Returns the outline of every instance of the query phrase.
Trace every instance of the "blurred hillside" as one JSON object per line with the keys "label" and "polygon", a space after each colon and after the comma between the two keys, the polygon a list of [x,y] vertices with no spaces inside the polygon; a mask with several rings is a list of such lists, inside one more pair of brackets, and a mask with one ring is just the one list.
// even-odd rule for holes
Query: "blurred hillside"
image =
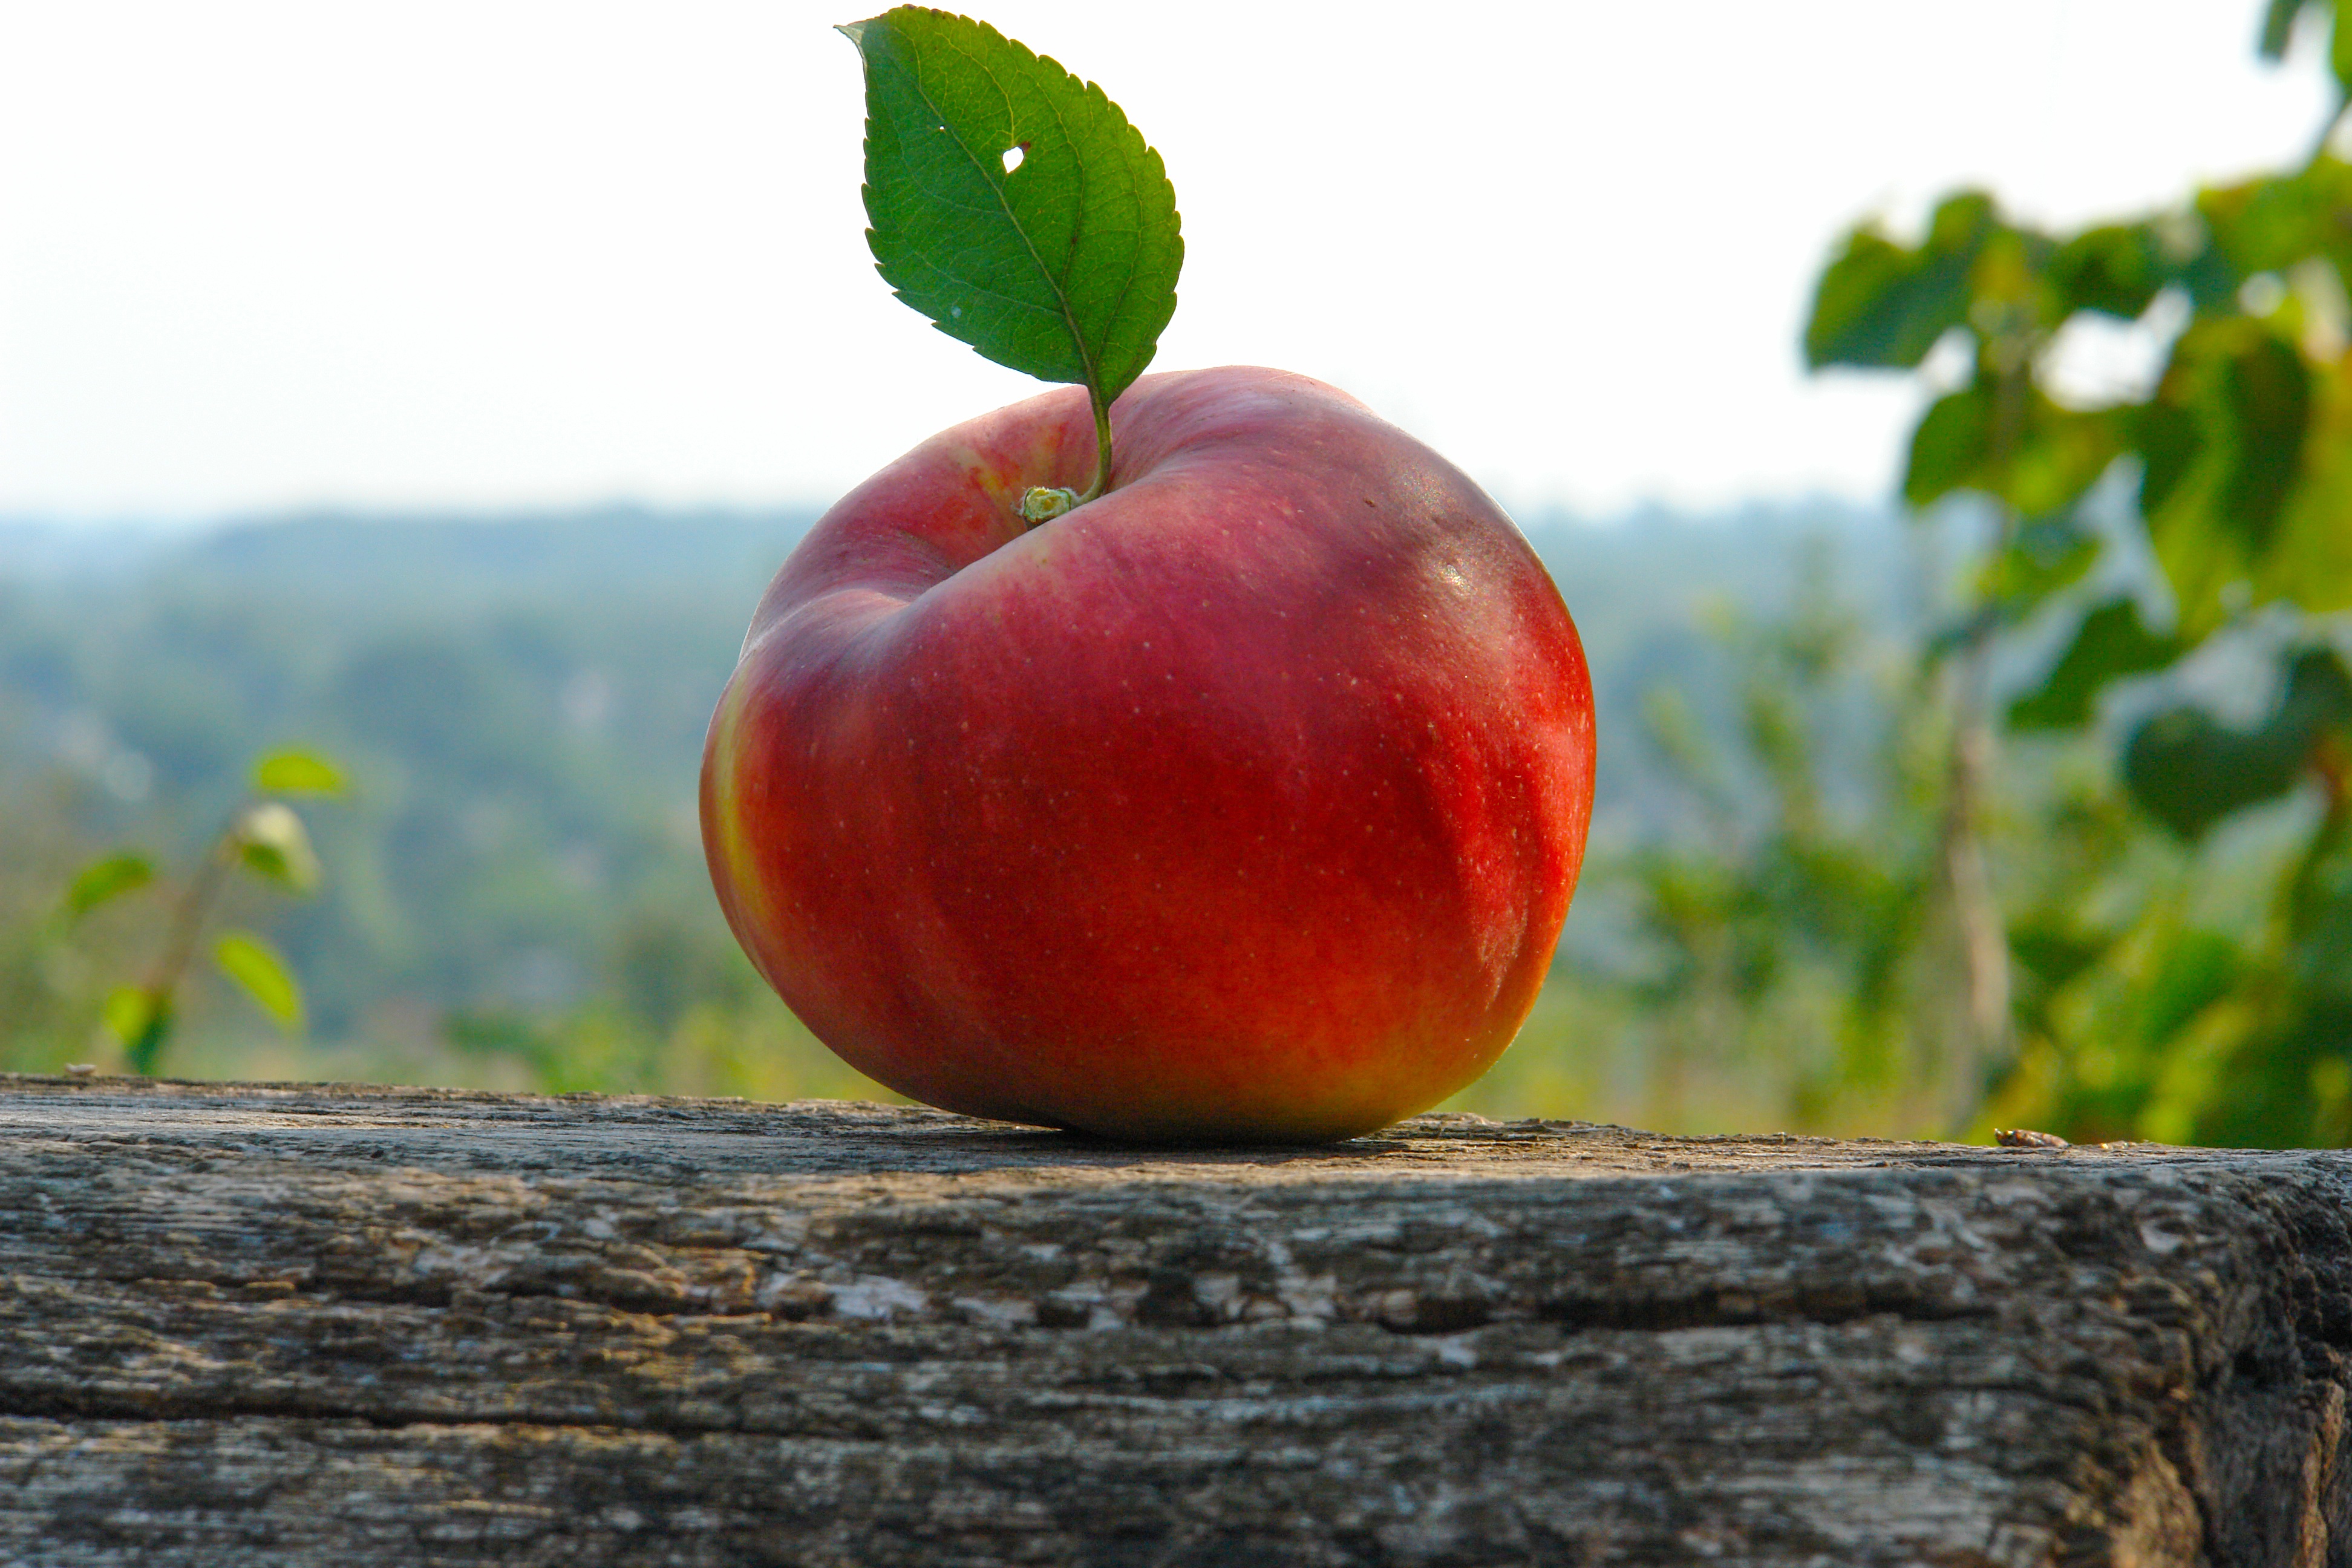
{"label": "blurred hillside", "polygon": [[[702,731],[761,588],[810,520],[808,515],[613,511],[483,518],[304,515],[194,532],[0,525],[0,927],[15,921],[15,1012],[5,1065],[41,1068],[91,1057],[92,996],[154,941],[153,916],[112,912],[69,943],[30,936],[77,864],[118,843],[185,863],[236,798],[248,758],[268,747],[301,744],[338,757],[354,780],[352,798],[305,808],[328,872],[317,899],[241,911],[282,945],[310,995],[308,1039],[284,1043],[233,995],[196,995],[166,1070],[770,1091],[856,1087],[766,998],[723,930],[701,864],[693,799]],[[1877,514],[1819,505],[1704,518],[1647,513],[1598,527],[1554,517],[1529,529],[1581,627],[1599,684],[1602,744],[1592,877],[1569,928],[1568,962],[1604,963],[1628,941],[1626,900],[1605,868],[1639,849],[1708,831],[1674,763],[1654,738],[1661,693],[1702,731],[1727,739],[1739,722],[1729,623],[1784,613],[1811,550],[1870,626],[1895,640],[1926,615],[1918,535]],[[1874,743],[1875,709],[1858,699],[1840,746],[1855,770]],[[682,1069],[677,1039],[697,1030],[730,1067]]]}

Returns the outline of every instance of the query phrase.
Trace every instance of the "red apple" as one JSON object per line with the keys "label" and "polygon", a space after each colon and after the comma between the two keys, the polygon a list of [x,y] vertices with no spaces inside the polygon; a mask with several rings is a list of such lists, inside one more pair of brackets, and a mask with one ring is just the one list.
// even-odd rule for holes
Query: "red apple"
{"label": "red apple", "polygon": [[1261,1142],[1339,1139],[1426,1108],[1475,1079],[1512,1040],[1541,985],[1579,872],[1593,788],[1594,733],[1590,679],[1574,626],[1530,546],[1494,502],[1445,460],[1333,387],[1275,370],[1230,368],[1144,377],[1115,404],[1112,482],[1101,497],[1033,529],[1013,510],[1029,487],[1085,486],[1097,449],[1085,391],[1059,389],[976,419],[924,443],[835,504],[792,554],[762,599],[708,737],[700,799],[707,852],[721,905],[752,961],[814,1033],[859,1070],[919,1100],[972,1114],[1135,1140]]}

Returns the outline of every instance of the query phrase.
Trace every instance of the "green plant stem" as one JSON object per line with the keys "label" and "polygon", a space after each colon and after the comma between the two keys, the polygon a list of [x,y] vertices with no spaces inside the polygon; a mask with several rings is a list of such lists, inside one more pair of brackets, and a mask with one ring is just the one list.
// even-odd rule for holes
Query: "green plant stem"
{"label": "green plant stem", "polygon": [[2288,946],[2315,926],[2333,901],[2320,882],[2322,870],[2352,833],[2352,777],[2347,777],[2346,756],[2334,738],[2323,736],[2312,752],[2310,765],[2321,786],[2323,805],[2322,817],[2287,880],[2277,905],[2284,946]]}
{"label": "green plant stem", "polygon": [[[1985,691],[1992,637],[1999,623],[1995,605],[1986,603],[1972,616],[1962,646],[1948,658],[1953,703],[1953,729],[1939,854],[1960,948],[1968,1015],[1967,1050],[1952,1066],[1956,1127],[1973,1112],[1985,1064],[2007,1058],[2014,1049],[2013,991],[2006,921],[1995,894],[1982,841],[1982,814],[1992,766],[1993,738]],[[1993,469],[2004,476],[2021,430],[2036,345],[2029,340],[2011,340],[1997,356],[1992,426],[1989,441]],[[2009,547],[2019,519],[2008,502],[1998,500],[1989,558],[1998,561]]]}
{"label": "green plant stem", "polygon": [[1092,381],[1087,384],[1097,442],[1097,459],[1091,482],[1082,493],[1065,488],[1034,487],[1024,493],[1014,510],[1029,527],[1034,528],[1101,495],[1107,488],[1112,462],[1111,433],[1108,405]]}
{"label": "green plant stem", "polygon": [[1984,689],[1990,653],[1991,616],[1979,615],[1964,647],[1952,657],[1954,730],[1947,773],[1946,805],[1941,834],[1942,869],[1952,902],[1965,973],[1969,1046],[1966,1059],[1955,1064],[1957,1119],[1963,1120],[1974,1110],[1983,1064],[2005,1057],[2012,1044],[2011,988],[2006,925],[1994,892],[1982,842],[1981,816],[1991,768],[1992,736],[1985,710]]}
{"label": "green plant stem", "polygon": [[1112,441],[1108,407],[1097,387],[1090,383],[1087,388],[1095,423],[1097,444],[1097,462],[1092,481],[1086,490],[1076,498],[1078,505],[1097,498],[1107,488],[1112,463]]}
{"label": "green plant stem", "polygon": [[202,928],[237,860],[236,825],[250,804],[247,800],[234,810],[210,848],[197,874],[175,907],[166,942],[142,989],[146,1000],[146,1020],[138,1038],[129,1043],[131,1069],[142,1076],[152,1075],[169,1027],[171,1002],[193,961]]}

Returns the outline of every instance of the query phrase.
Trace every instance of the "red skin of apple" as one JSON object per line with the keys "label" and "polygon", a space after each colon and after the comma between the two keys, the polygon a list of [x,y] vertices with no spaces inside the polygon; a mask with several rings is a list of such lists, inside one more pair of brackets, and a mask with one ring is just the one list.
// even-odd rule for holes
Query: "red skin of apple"
{"label": "red skin of apple", "polygon": [[1311,1142],[1351,1136],[1429,1107],[1478,1077],[1512,1039],[1540,987],[1579,873],[1593,790],[1593,701],[1581,645],[1556,589],[1515,525],[1458,469],[1341,392],[1299,375],[1240,367],[1146,376],[1115,404],[1112,485],[1098,499],[1030,530],[1013,510],[1030,486],[1085,487],[1097,446],[1084,391],[1053,391],[942,433],[880,472],[820,519],[765,593],[707,740],[700,806],[719,902],[753,963],[814,1035],[862,1072],[919,1101],[977,1115],[1149,1142]]}

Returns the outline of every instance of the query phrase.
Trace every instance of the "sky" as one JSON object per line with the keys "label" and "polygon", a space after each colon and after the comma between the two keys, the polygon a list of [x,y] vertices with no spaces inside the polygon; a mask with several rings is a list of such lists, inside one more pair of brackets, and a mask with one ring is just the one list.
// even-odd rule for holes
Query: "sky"
{"label": "sky", "polygon": [[[825,502],[931,433],[1037,390],[896,303],[871,268],[859,199],[863,87],[840,7],[797,0],[608,5],[589,0],[0,1],[0,515],[193,520],[313,507],[493,509],[607,503],[752,506]],[[989,21],[1103,87],[1165,157],[1188,246],[1178,309],[1154,368],[1255,362],[1319,376],[1359,395],[1526,513],[1886,494],[1921,391],[1914,377],[1804,374],[1795,344],[1813,279],[1839,232],[1865,216],[1914,225],[1937,193],[1977,183],[2026,217],[2057,225],[2131,210],[2305,152],[2327,107],[2315,39],[2282,69],[2254,59],[2258,0],[1697,0],[1672,6],[1591,3],[990,0]],[[2154,363],[2147,333],[2070,344],[2073,374],[2123,384]]]}

